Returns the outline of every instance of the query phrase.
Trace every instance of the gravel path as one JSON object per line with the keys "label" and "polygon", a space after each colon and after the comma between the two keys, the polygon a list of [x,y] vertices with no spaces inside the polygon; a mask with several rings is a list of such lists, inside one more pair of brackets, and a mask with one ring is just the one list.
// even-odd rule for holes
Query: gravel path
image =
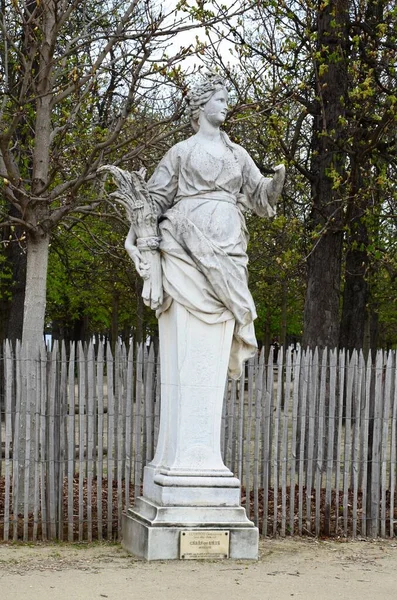
{"label": "gravel path", "polygon": [[104,597],[113,600],[234,600],[250,599],[273,600],[299,599],[332,600],[338,599],[355,600],[395,600],[397,596],[397,541],[367,541],[347,542],[294,539],[276,540],[261,540],[259,561],[165,561],[149,563],[131,558],[119,545],[103,544],[81,545],[24,545],[0,544],[0,600],[99,600]]}

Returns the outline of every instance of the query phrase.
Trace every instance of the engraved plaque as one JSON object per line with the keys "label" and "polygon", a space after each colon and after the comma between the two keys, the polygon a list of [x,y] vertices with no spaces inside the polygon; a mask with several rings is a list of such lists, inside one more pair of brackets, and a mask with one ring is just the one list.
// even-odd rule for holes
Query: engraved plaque
{"label": "engraved plaque", "polygon": [[221,559],[229,557],[229,550],[230,532],[223,530],[187,530],[180,533],[180,559]]}

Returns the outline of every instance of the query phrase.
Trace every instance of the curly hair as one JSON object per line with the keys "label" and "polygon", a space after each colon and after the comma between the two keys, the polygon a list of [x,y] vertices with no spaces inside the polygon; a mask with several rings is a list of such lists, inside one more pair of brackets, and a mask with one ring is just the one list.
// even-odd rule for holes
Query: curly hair
{"label": "curly hair", "polygon": [[218,73],[208,73],[201,82],[192,87],[185,97],[188,105],[188,113],[193,130],[197,132],[199,128],[199,121],[200,107],[204,106],[213,95],[218,91],[222,89],[226,89],[225,80]]}

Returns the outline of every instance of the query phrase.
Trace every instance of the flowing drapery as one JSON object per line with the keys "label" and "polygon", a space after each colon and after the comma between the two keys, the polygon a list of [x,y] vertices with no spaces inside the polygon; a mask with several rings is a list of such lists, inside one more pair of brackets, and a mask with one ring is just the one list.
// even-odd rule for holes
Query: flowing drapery
{"label": "flowing drapery", "polygon": [[199,136],[193,136],[170,149],[158,166],[148,183],[148,187],[161,215],[159,223],[165,300],[158,312],[159,315],[169,307],[172,301],[178,302],[200,319],[208,323],[216,323],[235,318],[235,326],[229,366],[229,375],[237,379],[241,373],[243,361],[255,354],[257,347],[253,323],[256,316],[255,306],[248,288],[247,255],[247,234],[243,211],[249,209],[261,216],[274,216],[276,199],[272,194],[272,179],[263,177],[255,164],[244,149],[233,143],[222,133],[226,152],[219,158],[214,156],[201,144]]}

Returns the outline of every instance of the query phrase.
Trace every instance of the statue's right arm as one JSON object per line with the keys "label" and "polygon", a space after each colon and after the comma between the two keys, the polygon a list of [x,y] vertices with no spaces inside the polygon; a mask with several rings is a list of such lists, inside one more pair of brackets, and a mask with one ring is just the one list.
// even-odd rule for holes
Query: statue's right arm
{"label": "statue's right arm", "polygon": [[136,242],[137,237],[133,226],[131,226],[124,244],[127,252],[130,257],[134,263],[136,269],[138,273],[143,279],[147,279],[149,275],[150,266],[143,258],[141,253],[137,247]]}
{"label": "statue's right arm", "polygon": [[166,154],[160,162],[148,182],[148,188],[152,199],[156,205],[159,217],[165,213],[172,205],[178,189],[179,164],[177,146],[173,146]]}
{"label": "statue's right arm", "polygon": [[[159,164],[147,184],[148,190],[156,208],[158,217],[165,213],[167,209],[172,206],[176,193],[178,185],[178,162],[176,157],[175,146],[168,151]],[[139,275],[144,279],[150,278],[150,266],[144,259],[136,244],[137,240],[135,229],[131,226],[124,245],[127,252],[132,260]]]}

